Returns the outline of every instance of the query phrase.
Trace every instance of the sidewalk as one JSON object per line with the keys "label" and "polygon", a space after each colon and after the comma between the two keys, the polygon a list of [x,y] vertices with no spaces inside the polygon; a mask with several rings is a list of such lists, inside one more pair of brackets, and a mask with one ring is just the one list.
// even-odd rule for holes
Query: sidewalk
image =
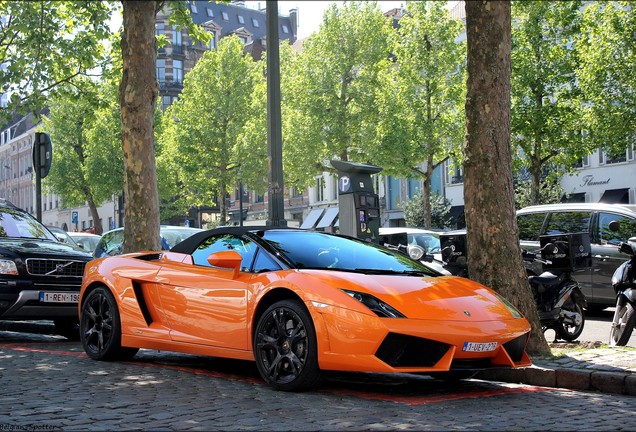
{"label": "sidewalk", "polygon": [[533,364],[531,367],[515,369],[488,370],[480,372],[475,378],[487,380],[517,383],[548,387],[555,387],[576,390],[593,390],[605,393],[636,395],[636,348],[626,347],[609,347],[599,342],[581,342],[577,343],[553,343],[549,344],[552,350],[553,356],[548,358],[542,357],[532,357]]}

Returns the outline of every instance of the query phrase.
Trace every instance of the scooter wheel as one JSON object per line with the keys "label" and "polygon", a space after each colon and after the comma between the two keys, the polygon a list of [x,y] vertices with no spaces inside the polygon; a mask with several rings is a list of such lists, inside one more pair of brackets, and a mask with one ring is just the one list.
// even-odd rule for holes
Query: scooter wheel
{"label": "scooter wheel", "polygon": [[577,301],[566,308],[564,304],[563,309],[580,315],[580,322],[575,324],[565,323],[562,319],[559,324],[555,326],[555,331],[557,334],[558,338],[571,342],[577,339],[581,334],[583,330],[585,322],[585,317],[583,307],[581,302]]}
{"label": "scooter wheel", "polygon": [[614,317],[614,319],[610,333],[610,346],[625,346],[628,342],[630,338],[636,322],[636,312],[633,305],[628,302],[622,305],[618,305]]}

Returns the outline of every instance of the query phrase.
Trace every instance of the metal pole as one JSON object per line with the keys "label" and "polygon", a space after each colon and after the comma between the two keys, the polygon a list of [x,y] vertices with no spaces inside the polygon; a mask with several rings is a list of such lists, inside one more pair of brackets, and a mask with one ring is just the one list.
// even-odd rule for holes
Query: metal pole
{"label": "metal pole", "polygon": [[239,181],[239,226],[243,226],[243,188],[242,183],[243,182]]}
{"label": "metal pole", "polygon": [[282,143],[280,83],[279,46],[278,25],[278,0],[266,1],[266,27],[267,49],[267,100],[268,122],[268,160],[269,164],[268,179],[268,219],[265,225],[272,226],[286,226],[287,222],[284,218],[284,189],[282,159]]}

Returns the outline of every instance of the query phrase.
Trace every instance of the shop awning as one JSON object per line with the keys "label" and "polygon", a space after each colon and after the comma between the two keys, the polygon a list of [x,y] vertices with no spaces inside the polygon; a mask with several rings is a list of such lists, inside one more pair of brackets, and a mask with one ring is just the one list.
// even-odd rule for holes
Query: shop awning
{"label": "shop awning", "polygon": [[583,192],[581,193],[580,193],[563,194],[560,201],[566,203],[580,203],[578,202],[584,203],[585,201],[585,193]]}
{"label": "shop awning", "polygon": [[606,190],[603,194],[599,202],[605,203],[618,204],[629,204],[629,197],[628,188],[624,188],[622,189],[618,189]]}
{"label": "shop awning", "polygon": [[330,207],[332,208],[328,208],[324,215],[316,226],[316,229],[322,229],[327,228],[332,226],[334,221],[338,216],[339,212],[339,208],[335,207]]}
{"label": "shop awning", "polygon": [[321,217],[324,212],[324,209],[312,209],[309,213],[306,219],[305,219],[300,227],[302,229],[313,229]]}

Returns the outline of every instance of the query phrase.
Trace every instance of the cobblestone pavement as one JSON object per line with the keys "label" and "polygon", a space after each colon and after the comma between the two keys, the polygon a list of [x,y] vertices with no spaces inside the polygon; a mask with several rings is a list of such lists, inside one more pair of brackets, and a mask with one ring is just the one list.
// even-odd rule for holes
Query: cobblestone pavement
{"label": "cobblestone pavement", "polygon": [[86,357],[79,343],[44,334],[16,333],[0,329],[0,430],[270,430],[274,431],[297,430],[481,430],[496,431],[519,430],[636,430],[635,399],[631,396],[479,380],[447,383],[416,375],[356,374],[335,374],[318,390],[302,393],[274,392],[259,379],[254,363],[142,350],[132,362],[97,362]]}

